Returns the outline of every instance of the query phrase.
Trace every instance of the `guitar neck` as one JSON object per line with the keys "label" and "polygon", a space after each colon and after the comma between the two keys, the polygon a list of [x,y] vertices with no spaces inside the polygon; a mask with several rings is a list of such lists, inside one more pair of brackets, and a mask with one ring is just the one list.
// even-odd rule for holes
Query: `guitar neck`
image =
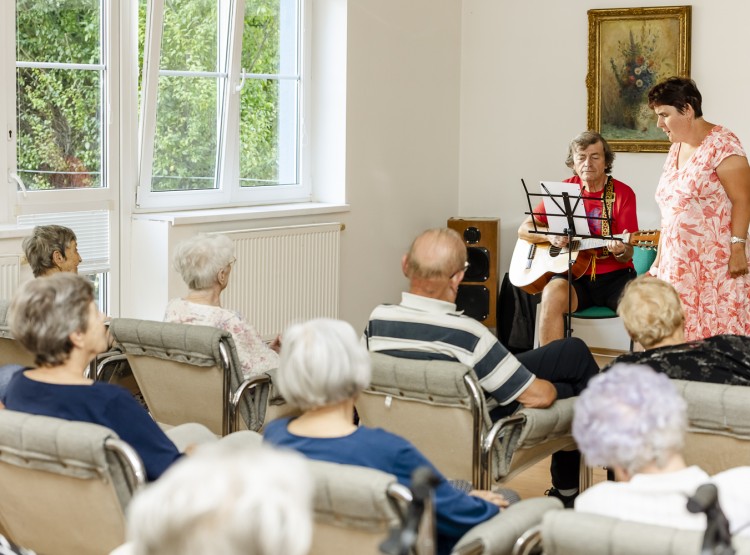
{"label": "guitar neck", "polygon": [[600,248],[605,246],[608,241],[607,239],[591,238],[585,238],[585,239],[574,240],[574,250],[584,250],[595,249]]}

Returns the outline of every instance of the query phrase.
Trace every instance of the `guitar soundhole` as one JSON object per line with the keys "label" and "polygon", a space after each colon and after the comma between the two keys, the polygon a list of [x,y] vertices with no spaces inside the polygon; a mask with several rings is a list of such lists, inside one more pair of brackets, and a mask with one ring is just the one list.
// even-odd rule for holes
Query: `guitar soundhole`
{"label": "guitar soundhole", "polygon": [[558,256],[560,253],[562,249],[560,247],[552,246],[549,249],[549,256],[553,258]]}

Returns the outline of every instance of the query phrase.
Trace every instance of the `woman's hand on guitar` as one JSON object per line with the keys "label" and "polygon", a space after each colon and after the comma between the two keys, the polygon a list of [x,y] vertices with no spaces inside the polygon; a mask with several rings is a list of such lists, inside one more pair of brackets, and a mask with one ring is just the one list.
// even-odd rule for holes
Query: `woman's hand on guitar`
{"label": "woman's hand on guitar", "polygon": [[561,248],[565,247],[568,243],[568,237],[560,235],[550,235],[549,238],[551,245],[556,247]]}

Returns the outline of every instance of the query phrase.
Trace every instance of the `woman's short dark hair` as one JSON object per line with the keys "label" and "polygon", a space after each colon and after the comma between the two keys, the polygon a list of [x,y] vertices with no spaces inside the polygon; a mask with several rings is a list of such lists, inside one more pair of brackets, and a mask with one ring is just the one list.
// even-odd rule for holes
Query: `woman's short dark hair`
{"label": "woman's short dark hair", "polygon": [[684,113],[687,106],[690,105],[693,109],[696,118],[702,117],[702,97],[695,82],[689,78],[672,76],[654,86],[648,93],[648,104],[649,108],[666,105],[675,107],[680,113]]}
{"label": "woman's short dark hair", "polygon": [[58,251],[65,258],[67,249],[73,241],[77,241],[75,233],[67,227],[56,225],[35,226],[32,235],[25,238],[22,245],[23,250],[35,277],[40,277],[48,271],[56,268],[53,258],[54,251]]}

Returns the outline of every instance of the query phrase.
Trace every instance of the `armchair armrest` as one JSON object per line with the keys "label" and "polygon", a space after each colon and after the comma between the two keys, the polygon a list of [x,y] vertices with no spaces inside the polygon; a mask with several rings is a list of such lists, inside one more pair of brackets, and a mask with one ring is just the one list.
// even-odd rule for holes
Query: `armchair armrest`
{"label": "armchair armrest", "polygon": [[[521,501],[503,510],[496,516],[473,528],[460,539],[451,555],[468,555],[474,553],[480,553],[488,555],[510,555],[518,539],[529,529],[540,524],[545,513],[549,511],[563,509],[562,504],[558,499],[541,497]],[[482,551],[477,551],[478,545],[482,545]]]}
{"label": "armchair armrest", "polygon": [[240,416],[240,404],[243,398],[247,394],[252,394],[254,398],[250,401],[251,409],[250,420],[248,428],[255,430],[260,429],[263,423],[265,415],[265,407],[263,406],[268,396],[268,390],[265,396],[260,394],[262,385],[268,388],[271,382],[270,376],[266,374],[262,374],[245,379],[239,386],[236,391],[231,394],[229,405],[229,412],[230,432],[237,432],[240,428],[239,418]]}

